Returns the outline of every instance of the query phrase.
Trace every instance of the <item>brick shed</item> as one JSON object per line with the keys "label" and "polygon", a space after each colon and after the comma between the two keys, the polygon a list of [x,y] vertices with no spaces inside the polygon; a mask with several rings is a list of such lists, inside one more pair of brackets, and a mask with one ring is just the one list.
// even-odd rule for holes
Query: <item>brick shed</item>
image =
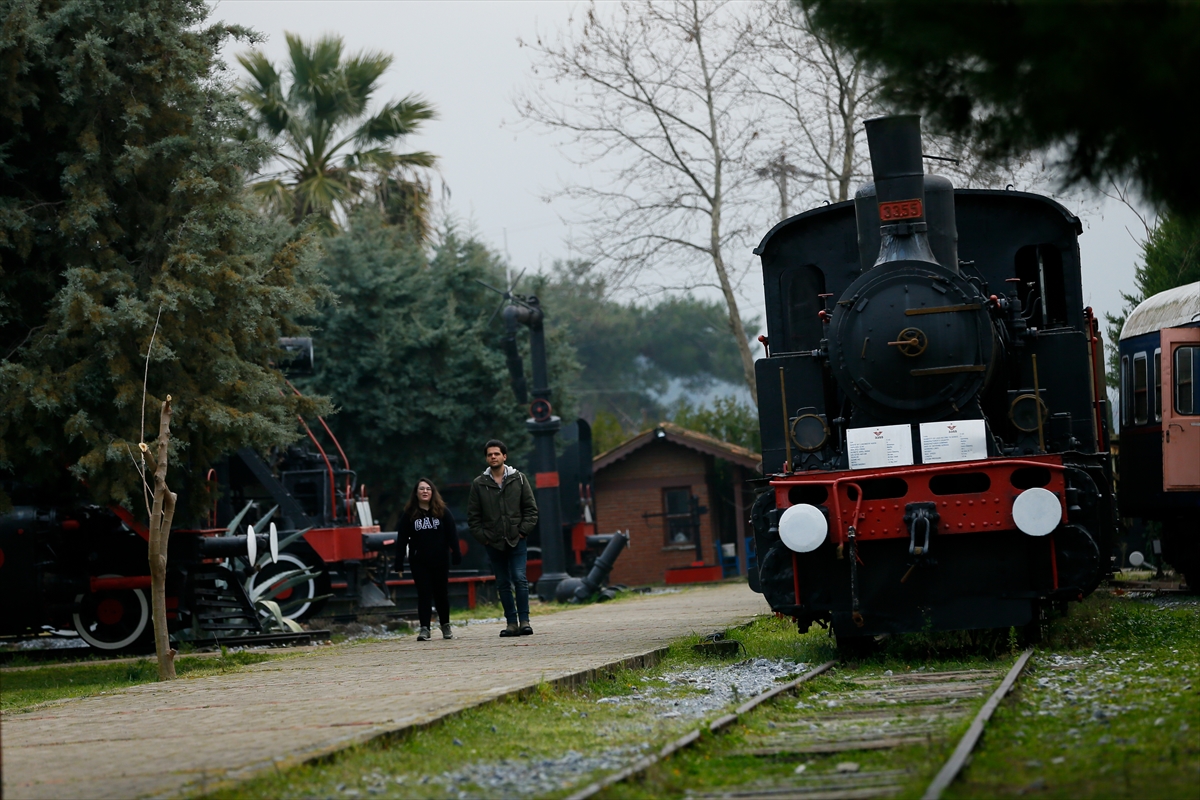
{"label": "brick shed", "polygon": [[[717,569],[695,573],[720,576],[723,563],[719,543],[736,544],[738,572],[745,573],[749,507],[752,497],[745,487],[746,478],[760,471],[761,457],[752,451],[670,423],[663,423],[596,457],[593,464],[596,516],[603,532],[629,531],[630,548],[618,558],[609,581],[617,584],[640,585],[662,583],[668,579],[667,571],[703,564]],[[674,572],[670,582],[685,582],[692,573]],[[718,459],[722,463],[723,485],[718,486]],[[731,568],[734,560],[725,558],[724,565]]]}

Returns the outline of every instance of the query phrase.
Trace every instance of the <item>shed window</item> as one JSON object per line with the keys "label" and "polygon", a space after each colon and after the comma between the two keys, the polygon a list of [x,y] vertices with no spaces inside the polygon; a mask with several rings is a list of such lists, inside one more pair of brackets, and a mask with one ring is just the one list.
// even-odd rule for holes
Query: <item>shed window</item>
{"label": "shed window", "polygon": [[680,488],[668,488],[663,490],[663,503],[665,526],[665,541],[667,545],[694,544],[698,536],[698,514],[693,513],[693,500],[690,486]]}
{"label": "shed window", "polygon": [[1148,422],[1148,396],[1147,361],[1145,353],[1139,353],[1134,356],[1133,367],[1133,400],[1134,424],[1144,424]]}
{"label": "shed window", "polygon": [[1197,358],[1200,353],[1200,347],[1190,345],[1178,347],[1174,354],[1174,401],[1176,413],[1184,415],[1192,415],[1196,413],[1195,406],[1195,392],[1194,375]]}

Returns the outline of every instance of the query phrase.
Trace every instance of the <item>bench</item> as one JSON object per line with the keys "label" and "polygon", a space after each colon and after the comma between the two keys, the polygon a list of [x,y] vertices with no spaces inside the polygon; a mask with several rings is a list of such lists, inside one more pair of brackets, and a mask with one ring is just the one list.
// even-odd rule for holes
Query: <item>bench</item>
{"label": "bench", "polygon": [[[494,575],[479,575],[477,576],[469,576],[449,577],[448,584],[467,584],[468,600],[468,609],[475,609],[477,602],[477,588],[480,583],[494,582]],[[388,587],[401,586],[414,586],[416,582],[412,579],[399,579],[395,580],[389,580],[385,582]]]}

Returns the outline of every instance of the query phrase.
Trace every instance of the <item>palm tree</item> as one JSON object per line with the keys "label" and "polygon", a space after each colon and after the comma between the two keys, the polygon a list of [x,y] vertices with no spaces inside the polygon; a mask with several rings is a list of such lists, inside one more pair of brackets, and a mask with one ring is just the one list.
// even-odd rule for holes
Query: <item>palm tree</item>
{"label": "palm tree", "polygon": [[308,43],[291,33],[286,35],[290,59],[290,84],[285,88],[283,75],[264,54],[256,50],[237,58],[251,76],[240,88],[239,98],[249,107],[258,134],[274,143],[280,168],[252,184],[252,190],[268,209],[298,224],[310,215],[317,215],[326,234],[339,231],[338,219],[360,203],[376,203],[395,222],[406,224],[419,236],[427,234],[428,185],[417,170],[433,166],[436,157],[426,152],[399,154],[392,150],[398,141],[435,116],[434,107],[415,94],[387,104],[375,114],[367,115],[368,105],[393,57],[382,53],[363,52],[343,60],[343,40],[333,35]]}

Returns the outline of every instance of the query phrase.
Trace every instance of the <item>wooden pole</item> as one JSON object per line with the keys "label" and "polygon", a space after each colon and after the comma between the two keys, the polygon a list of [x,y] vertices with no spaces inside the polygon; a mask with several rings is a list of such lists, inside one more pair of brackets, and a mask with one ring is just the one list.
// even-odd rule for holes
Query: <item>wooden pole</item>
{"label": "wooden pole", "polygon": [[170,647],[166,610],[165,584],[169,535],[176,503],[177,495],[169,490],[166,482],[172,410],[171,403],[172,398],[169,394],[161,406],[159,432],[156,444],[156,464],[153,503],[149,523],[149,557],[154,635],[160,681],[176,678],[174,659],[177,652]]}

